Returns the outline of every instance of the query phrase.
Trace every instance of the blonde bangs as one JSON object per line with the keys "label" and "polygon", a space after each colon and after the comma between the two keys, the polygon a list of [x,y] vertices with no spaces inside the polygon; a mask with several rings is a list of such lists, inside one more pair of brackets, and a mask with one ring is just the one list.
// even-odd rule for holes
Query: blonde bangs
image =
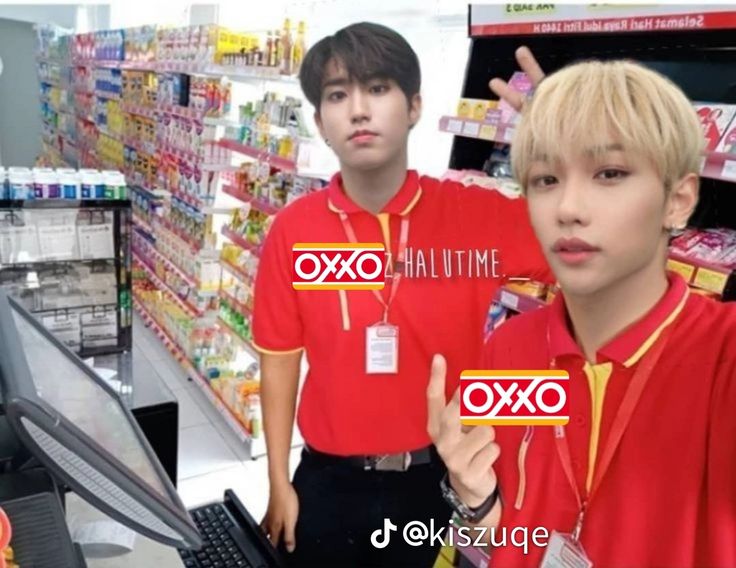
{"label": "blonde bangs", "polygon": [[689,173],[699,173],[701,154],[704,148],[704,137],[694,108],[682,91],[667,78],[638,64],[627,61],[589,61],[568,66],[546,78],[539,86],[533,98],[526,105],[512,143],[511,158],[515,178],[526,191],[530,165],[534,160],[556,161],[561,159],[563,151],[567,156],[579,156],[586,152],[604,152],[603,145],[620,144],[627,153],[631,152],[648,158],[660,174],[666,187]]}

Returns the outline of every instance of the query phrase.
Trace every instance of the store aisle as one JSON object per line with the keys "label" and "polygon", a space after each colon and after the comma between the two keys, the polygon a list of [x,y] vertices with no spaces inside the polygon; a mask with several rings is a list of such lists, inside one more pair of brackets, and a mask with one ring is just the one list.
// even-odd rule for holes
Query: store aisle
{"label": "store aisle", "polygon": [[[195,384],[189,381],[184,371],[152,332],[146,328],[141,319],[136,315],[134,319],[133,340],[134,372],[158,376],[174,394],[179,404],[179,426],[178,491],[185,505],[189,508],[221,498],[225,489],[232,488],[258,522],[266,512],[268,493],[267,457],[252,460],[247,450]],[[298,463],[301,449],[294,449],[291,458],[292,474]]]}

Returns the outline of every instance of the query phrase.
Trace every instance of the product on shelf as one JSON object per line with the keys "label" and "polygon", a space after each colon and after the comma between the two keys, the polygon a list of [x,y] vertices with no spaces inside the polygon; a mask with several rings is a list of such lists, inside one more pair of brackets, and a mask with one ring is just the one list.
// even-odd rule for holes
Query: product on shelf
{"label": "product on shelf", "polygon": [[486,119],[487,111],[498,109],[498,101],[481,99],[460,98],[457,108],[457,117],[466,118],[482,121]]}
{"label": "product on shelf", "polygon": [[39,168],[30,169],[19,167],[10,167],[5,176],[5,169],[0,175],[0,180],[7,183],[3,192],[4,198],[18,200],[47,199],[125,199],[127,194],[125,180],[119,172],[110,171],[100,172],[96,170],[86,170]]}
{"label": "product on shelf", "polygon": [[728,105],[712,103],[696,102],[694,104],[703,129],[704,136],[706,141],[706,150],[710,152],[715,151],[726,131],[729,124],[736,115],[736,105]]}
{"label": "product on shelf", "polygon": [[140,27],[126,29],[124,36],[124,52],[126,61],[141,62],[149,62],[155,60],[157,49],[157,30],[156,26],[142,26]]}
{"label": "product on shelf", "polygon": [[720,266],[730,270],[736,270],[736,231],[732,229],[720,228],[716,229],[687,229],[685,233],[673,240],[670,247],[671,252],[690,259]]}
{"label": "product on shelf", "polygon": [[293,74],[298,75],[300,71],[303,60],[307,50],[306,47],[306,40],[305,36],[306,32],[306,26],[304,21],[299,21],[297,29],[297,37],[294,43],[292,54],[292,68],[291,70]]}
{"label": "product on shelf", "polygon": [[245,240],[249,244],[255,246],[259,246],[263,241],[273,219],[273,217],[258,210],[252,207],[245,207],[234,210],[228,229]]}
{"label": "product on shelf", "polygon": [[159,83],[157,74],[149,71],[140,71],[124,70],[121,75],[123,99],[129,104],[152,108],[156,105],[159,88]]}
{"label": "product on shelf", "polygon": [[[233,244],[226,243],[223,247],[221,254],[225,267],[236,270],[237,274],[239,280],[247,280],[246,284],[254,282],[258,266],[259,258],[249,250],[245,250]],[[233,284],[234,279],[229,270],[227,273],[223,272],[222,277],[222,289],[229,289]]]}

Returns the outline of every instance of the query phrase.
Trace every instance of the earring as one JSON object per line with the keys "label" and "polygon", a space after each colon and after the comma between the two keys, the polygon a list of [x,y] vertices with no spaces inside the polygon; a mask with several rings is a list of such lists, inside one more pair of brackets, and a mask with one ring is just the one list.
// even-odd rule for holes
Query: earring
{"label": "earring", "polygon": [[324,140],[325,144],[329,147],[331,147],[330,141],[326,138]]}
{"label": "earring", "polygon": [[681,226],[678,226],[673,223],[673,224],[666,228],[669,233],[671,237],[676,237],[682,234],[684,231],[686,227],[685,225]]}

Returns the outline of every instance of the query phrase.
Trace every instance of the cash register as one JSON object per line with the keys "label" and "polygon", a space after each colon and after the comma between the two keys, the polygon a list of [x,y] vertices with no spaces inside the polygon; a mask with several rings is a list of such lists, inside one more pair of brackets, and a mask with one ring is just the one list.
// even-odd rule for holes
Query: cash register
{"label": "cash register", "polygon": [[[178,549],[185,566],[248,566],[265,567],[278,566],[281,562],[255,522],[232,492],[227,491],[223,502],[188,512],[131,413],[111,387],[49,332],[24,308],[0,289],[0,381],[5,438],[14,436],[17,454],[24,453],[42,466],[54,481],[53,487],[64,486],[114,520],[151,539]],[[64,519],[59,492],[47,491],[13,500],[0,489],[0,506],[8,512],[15,535],[12,543],[19,567],[46,568],[85,567],[84,561],[72,543]],[[14,446],[0,441],[0,449]],[[0,488],[6,475],[0,473]],[[18,460],[13,461],[18,476]],[[0,423],[0,440],[4,434]]]}

